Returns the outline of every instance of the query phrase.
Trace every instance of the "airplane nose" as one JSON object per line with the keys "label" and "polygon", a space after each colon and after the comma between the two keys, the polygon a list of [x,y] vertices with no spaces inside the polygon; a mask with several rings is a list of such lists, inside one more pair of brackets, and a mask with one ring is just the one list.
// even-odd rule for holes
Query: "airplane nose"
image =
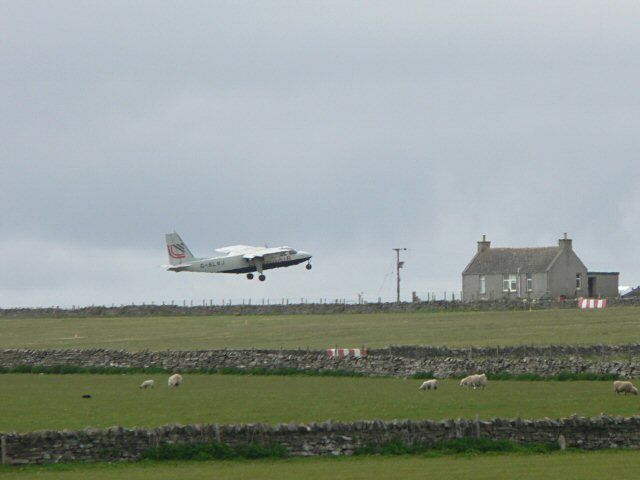
{"label": "airplane nose", "polygon": [[303,251],[299,251],[298,253],[307,259],[313,258],[312,257],[312,256],[309,252]]}

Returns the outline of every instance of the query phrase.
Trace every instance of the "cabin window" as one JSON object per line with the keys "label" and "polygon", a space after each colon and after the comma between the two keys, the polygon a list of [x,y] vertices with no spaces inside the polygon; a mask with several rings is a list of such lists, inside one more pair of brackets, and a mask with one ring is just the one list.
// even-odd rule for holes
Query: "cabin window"
{"label": "cabin window", "polygon": [[484,275],[480,275],[480,294],[486,294],[486,278]]}
{"label": "cabin window", "polygon": [[515,274],[504,274],[503,277],[503,291],[506,292],[515,292],[517,289],[517,275]]}
{"label": "cabin window", "polygon": [[581,275],[582,274],[578,273],[576,275],[576,290],[580,290],[581,288]]}
{"label": "cabin window", "polygon": [[533,290],[532,285],[533,287],[533,283],[532,274],[528,273],[526,275],[526,287],[528,292],[530,292]]}

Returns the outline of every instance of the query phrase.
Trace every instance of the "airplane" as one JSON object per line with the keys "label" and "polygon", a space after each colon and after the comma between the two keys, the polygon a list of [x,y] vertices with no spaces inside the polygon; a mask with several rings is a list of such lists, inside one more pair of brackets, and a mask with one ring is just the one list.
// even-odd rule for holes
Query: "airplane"
{"label": "airplane", "polygon": [[258,279],[263,282],[266,278],[262,270],[285,267],[307,262],[306,269],[311,270],[312,266],[310,262],[312,256],[309,252],[299,251],[287,246],[275,247],[258,247],[243,245],[237,245],[215,249],[222,255],[196,259],[176,231],[165,235],[170,265],[164,265],[168,271],[179,272],[234,273],[238,274],[245,273],[248,280],[255,278],[253,272],[259,272]]}

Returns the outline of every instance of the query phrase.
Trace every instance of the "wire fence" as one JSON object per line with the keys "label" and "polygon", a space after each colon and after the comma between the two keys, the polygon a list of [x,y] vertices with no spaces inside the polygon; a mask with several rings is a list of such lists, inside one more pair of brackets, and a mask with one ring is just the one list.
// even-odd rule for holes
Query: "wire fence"
{"label": "wire fence", "polygon": [[[112,303],[59,305],[47,306],[43,308],[63,308],[73,310],[94,307],[112,308],[134,306],[161,306],[194,307],[235,306],[306,305],[327,305],[331,304],[340,305],[357,305],[391,303],[396,303],[395,298],[384,298],[380,296],[373,298],[367,297],[362,293],[355,297],[283,297],[277,298],[269,297],[253,298],[255,297],[184,299],[138,300],[125,303],[116,302]],[[440,295],[435,292],[427,292],[420,295],[412,291],[411,298],[401,299],[401,303],[436,302],[452,302],[459,301],[462,297],[462,292],[443,291]]]}

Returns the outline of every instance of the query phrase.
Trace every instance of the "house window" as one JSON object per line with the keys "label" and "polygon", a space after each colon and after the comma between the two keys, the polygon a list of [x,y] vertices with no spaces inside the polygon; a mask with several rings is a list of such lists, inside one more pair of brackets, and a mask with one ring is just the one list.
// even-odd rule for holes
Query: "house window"
{"label": "house window", "polygon": [[530,292],[533,290],[532,285],[533,287],[533,283],[532,274],[528,273],[526,275],[526,287],[528,292]]}
{"label": "house window", "polygon": [[578,273],[576,275],[576,290],[580,290],[581,288],[581,275],[582,274]]}
{"label": "house window", "polygon": [[484,275],[480,275],[480,294],[486,294],[486,278]]}
{"label": "house window", "polygon": [[515,274],[504,274],[503,277],[503,291],[506,292],[515,292],[517,289],[517,275]]}

